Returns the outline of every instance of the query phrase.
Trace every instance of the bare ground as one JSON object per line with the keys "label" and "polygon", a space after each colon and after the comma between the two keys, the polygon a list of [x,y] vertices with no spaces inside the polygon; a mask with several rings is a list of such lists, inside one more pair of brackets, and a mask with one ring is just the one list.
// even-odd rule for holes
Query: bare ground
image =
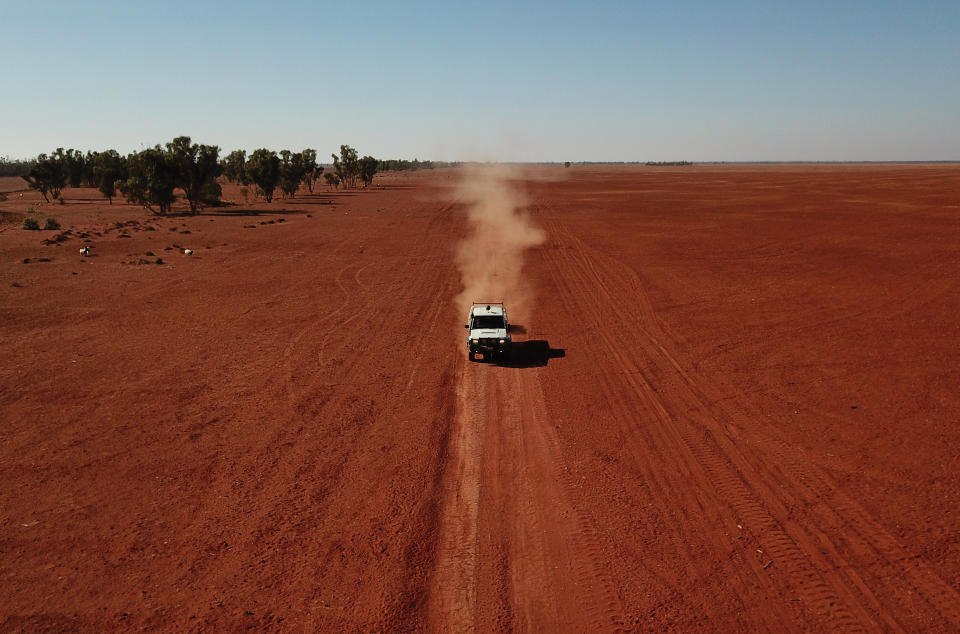
{"label": "bare ground", "polygon": [[[194,217],[157,218],[126,204],[105,205],[92,190],[66,190],[67,205],[44,205],[31,191],[0,204],[0,334],[4,363],[0,369],[0,572],[2,629],[101,629],[558,630],[952,631],[960,628],[960,522],[957,518],[960,306],[960,170],[953,166],[571,168],[562,180],[526,182],[531,217],[547,234],[546,242],[528,252],[523,275],[536,300],[521,318],[525,331],[511,364],[473,364],[466,362],[453,251],[467,230],[452,170],[382,177],[371,191],[303,193],[294,199],[242,204]],[[17,218],[55,215],[70,233],[21,231]]]}

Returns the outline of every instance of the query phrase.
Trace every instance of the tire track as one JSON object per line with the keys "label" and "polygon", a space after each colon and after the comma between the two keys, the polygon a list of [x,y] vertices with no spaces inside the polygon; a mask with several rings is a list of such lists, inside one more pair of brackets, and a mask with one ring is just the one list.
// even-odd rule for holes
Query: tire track
{"label": "tire track", "polygon": [[[620,626],[621,605],[605,567],[605,556],[598,542],[592,521],[572,504],[568,491],[572,489],[554,434],[547,418],[544,395],[536,372],[468,363],[461,358],[458,362],[457,414],[451,450],[451,467],[445,490],[444,516],[434,577],[431,622],[444,631],[480,631],[499,620],[485,612],[487,606],[506,605],[514,626],[523,631],[563,628],[572,631],[611,631]],[[490,544],[504,539],[509,555],[499,574],[507,576],[507,583],[499,583],[478,572],[487,562],[501,559]]]}
{"label": "tire track", "polygon": [[[382,328],[385,322],[407,331],[436,330],[442,304],[439,298],[449,296],[452,279],[430,266],[413,267],[403,273],[404,293],[394,301],[385,304],[373,288],[365,292],[352,284],[359,272],[370,266],[362,262],[348,262],[338,269],[334,282],[343,299],[335,307],[312,322],[309,315],[287,345],[272,381],[265,387],[286,407],[268,414],[275,421],[259,452],[263,458],[250,475],[256,491],[269,490],[282,492],[261,507],[245,509],[250,527],[249,550],[268,553],[290,549],[290,534],[303,536],[296,548],[318,552],[338,546],[341,537],[329,535],[318,544],[335,506],[344,504],[340,490],[345,486],[344,478],[369,451],[370,426],[380,425],[380,416],[390,418],[402,413],[395,410],[375,411],[365,386],[375,382],[379,393],[389,392],[389,398],[377,397],[378,401],[396,404],[408,402],[420,382],[431,383],[423,376],[426,366],[423,362],[389,365],[403,370],[395,375],[384,372],[380,352],[394,345],[393,329]],[[312,569],[298,580],[296,595],[314,596],[319,579],[336,578],[342,565],[339,559],[326,557],[303,563]],[[438,212],[424,230],[422,257],[427,263],[444,259],[446,245],[434,237],[450,223]],[[315,625],[330,623],[331,613],[321,602],[316,602],[302,618]],[[345,359],[316,372],[324,349]],[[395,616],[405,611],[393,606],[394,596],[383,596],[382,614]],[[317,307],[330,306],[317,290],[307,294]],[[313,458],[317,442],[327,444],[322,463]],[[438,298],[424,305],[413,298]],[[399,594],[416,595],[418,588],[409,588]],[[360,338],[366,342],[362,346],[355,343]]]}
{"label": "tire track", "polygon": [[[788,570],[786,578],[793,592],[801,598],[812,614],[845,631],[863,631],[862,622],[875,630],[878,626],[856,598],[850,595],[845,584],[829,583],[829,571],[833,567],[810,548],[809,539],[803,534],[798,542],[775,517],[786,517],[786,511],[776,500],[767,498],[748,483],[762,483],[762,478],[752,477],[745,464],[735,464],[716,444],[714,437],[706,431],[704,417],[687,403],[669,404],[661,394],[670,394],[669,390],[655,389],[643,368],[633,357],[618,349],[604,328],[600,334],[622,367],[626,368],[625,380],[633,390],[656,414],[671,453],[688,453],[687,461],[695,476],[707,490],[713,490],[714,504],[723,504],[734,511],[733,520],[747,527],[761,546],[757,553],[770,555],[779,568]],[[627,325],[642,326],[620,310],[603,278],[597,274],[581,243],[575,251],[579,260],[564,270],[576,271],[585,285],[596,288],[602,305]],[[565,238],[575,244],[579,241],[569,233]],[[762,575],[754,566],[754,575]]]}
{"label": "tire track", "polygon": [[[283,373],[288,402],[303,416],[303,403],[317,386],[308,384],[298,388],[299,374],[295,368],[322,365],[325,360],[325,353],[331,342],[343,343],[345,338],[338,333],[348,332],[351,324],[364,317],[370,320],[377,314],[385,323],[400,323],[423,315],[423,309],[412,315],[400,313],[396,316],[375,312],[379,298],[376,292],[360,281],[361,274],[370,267],[371,263],[348,262],[337,271],[334,282],[342,294],[342,301],[336,308],[322,315],[308,327],[303,327],[291,339],[284,351],[285,368]],[[425,324],[416,319],[415,332],[426,326],[435,328],[442,304],[443,288],[428,289],[433,271],[420,266],[416,271],[419,275],[405,285],[410,297],[432,298],[430,305],[434,310]],[[421,257],[429,262],[443,260],[445,247],[436,237],[449,219],[448,211],[453,205],[445,205],[437,210],[425,226],[422,244],[428,249]],[[349,382],[355,375],[359,363],[345,363],[344,373],[337,380],[337,385]],[[413,385],[413,380],[422,360],[414,356],[414,363],[408,366],[409,376],[405,386],[408,391]],[[312,290],[310,297],[318,314],[327,303]],[[309,334],[317,339],[309,354],[304,350],[303,341]],[[380,333],[383,329],[377,324],[370,328],[354,327],[353,332]],[[350,276],[356,285],[350,288],[344,280]],[[387,346],[375,347],[377,353]],[[339,249],[327,257],[333,258]]]}
{"label": "tire track", "polygon": [[[936,613],[945,627],[960,628],[960,594],[902,546],[860,506],[838,489],[825,472],[797,450],[746,421],[718,396],[725,392],[718,386],[703,386],[715,395],[709,397],[683,368],[681,364],[656,337],[646,333],[650,341],[675,370],[692,396],[692,406],[708,414],[702,422],[724,446],[728,457],[742,454],[729,429],[749,427],[751,434],[759,439],[753,443],[766,450],[753,455],[762,481],[774,481],[779,476],[800,487],[798,491],[783,490],[769,492],[784,496],[787,507],[808,507],[814,520],[806,526],[811,541],[837,562],[836,568],[847,571],[846,578],[840,577],[838,582],[847,583],[858,589],[863,601],[885,620],[888,628],[896,629],[900,626],[886,613],[889,602],[913,602],[908,598],[916,593],[927,605],[924,611]],[[909,292],[902,299],[909,309],[921,303],[920,288],[937,296],[942,290],[941,285],[926,283]],[[608,262],[602,272],[595,271],[596,279],[618,279],[612,262]],[[845,541],[855,542],[844,548],[845,558],[827,535],[842,536]],[[867,583],[853,568],[869,573],[879,566],[887,569],[883,574],[871,573],[872,583]],[[859,561],[854,567],[846,558]],[[740,455],[741,462],[746,463],[746,456]],[[804,530],[797,525],[796,532]],[[629,277],[637,279],[631,271]]]}
{"label": "tire track", "polygon": [[[553,598],[561,619],[556,622],[580,631],[608,631],[624,624],[620,620],[622,606],[605,569],[605,555],[598,541],[592,520],[572,503],[568,492],[573,490],[554,429],[547,418],[546,403],[538,371],[512,370],[501,376],[512,383],[522,408],[519,434],[526,466],[525,473],[532,500],[537,500],[548,562],[546,574],[553,576],[556,587]],[[528,620],[529,629],[535,630],[551,623]],[[535,588],[538,583],[534,580],[518,587]],[[585,610],[587,619],[582,619]]]}
{"label": "tire track", "polygon": [[605,568],[605,556],[591,519],[573,504],[573,487],[549,418],[538,368],[520,369],[470,363],[461,355],[456,362],[457,405],[444,488],[444,503],[431,593],[429,621],[437,631],[518,630],[610,631],[621,626],[622,605]]}
{"label": "tire track", "polygon": [[[631,370],[626,377],[637,393],[643,396],[708,474],[715,488],[766,546],[778,568],[786,567],[795,589],[816,614],[825,615],[832,624],[848,631],[862,627],[897,630],[902,627],[884,607],[892,597],[919,594],[946,627],[960,627],[957,592],[912,557],[857,505],[837,491],[824,473],[782,442],[761,435],[763,451],[744,455],[731,434],[730,416],[709,404],[721,401],[707,396],[667,348],[669,340],[654,318],[636,316],[624,309],[611,288],[640,286],[636,278],[559,226],[552,227],[562,240],[578,247],[564,253],[571,265],[565,269],[578,272],[582,288],[594,288],[594,297],[625,326],[642,334],[638,352],[648,359],[647,368],[658,373],[660,388],[655,388],[639,362],[634,362],[607,339],[608,348]],[[859,544],[840,550],[827,535],[855,535]],[[869,584],[858,571],[868,571],[879,562],[890,569],[890,575],[874,576]],[[802,523],[791,518],[797,506],[812,508],[810,521]],[[882,587],[892,580],[910,582],[892,593]],[[754,425],[750,433],[759,434]],[[662,389],[665,383],[673,389]]]}
{"label": "tire track", "polygon": [[429,609],[429,620],[443,631],[465,632],[475,630],[475,611],[477,600],[477,526],[479,509],[481,441],[486,417],[482,409],[486,406],[486,402],[470,398],[472,394],[485,394],[487,376],[478,372],[465,377],[466,362],[459,357],[456,364],[456,390],[457,406],[451,447],[449,453],[449,472],[445,478],[442,518]]}
{"label": "tire track", "polygon": [[[737,519],[715,495],[710,476],[678,440],[667,433],[665,424],[652,425],[644,421],[657,417],[661,424],[673,420],[659,403],[642,399],[643,408],[638,410],[636,399],[623,389],[624,380],[640,374],[641,370],[627,357],[622,347],[604,335],[605,329],[618,330],[605,321],[606,307],[591,296],[595,290],[580,273],[578,265],[567,261],[569,253],[557,258],[555,251],[547,249],[546,254],[564,298],[563,304],[574,306],[594,324],[603,341],[599,356],[605,360],[597,363],[597,375],[605,400],[613,409],[614,417],[635,468],[644,474],[644,480],[651,491],[649,496],[663,521],[681,532],[682,540],[657,541],[645,536],[643,553],[660,551],[667,560],[684,564],[675,572],[684,578],[683,588],[717,584],[717,571],[722,569],[730,575],[740,597],[749,597],[752,583],[740,569],[731,569],[731,563],[746,567],[750,577],[764,578],[762,563],[748,557],[727,562],[717,559],[717,553],[694,552],[693,547],[704,535],[716,534],[718,526],[735,527]],[[782,629],[793,619],[784,609],[764,614],[766,630]],[[732,540],[721,534],[718,541],[733,549]],[[673,587],[669,580],[661,577],[653,582]],[[701,513],[690,515],[684,510],[690,508],[701,509]],[[632,385],[635,393],[639,386]]]}

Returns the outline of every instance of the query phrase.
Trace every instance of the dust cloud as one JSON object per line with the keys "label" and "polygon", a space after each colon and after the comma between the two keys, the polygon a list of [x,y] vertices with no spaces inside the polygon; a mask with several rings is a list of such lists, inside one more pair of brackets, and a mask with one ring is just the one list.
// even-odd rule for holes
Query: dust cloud
{"label": "dust cloud", "polygon": [[469,233],[457,248],[456,261],[464,288],[455,301],[465,316],[472,302],[504,302],[512,321],[517,316],[524,318],[533,299],[531,287],[524,283],[522,275],[524,253],[528,248],[541,244],[545,239],[545,232],[537,226],[524,209],[527,199],[517,182],[522,176],[516,169],[503,166],[477,166],[464,169],[462,177],[456,188],[455,196],[466,204]]}

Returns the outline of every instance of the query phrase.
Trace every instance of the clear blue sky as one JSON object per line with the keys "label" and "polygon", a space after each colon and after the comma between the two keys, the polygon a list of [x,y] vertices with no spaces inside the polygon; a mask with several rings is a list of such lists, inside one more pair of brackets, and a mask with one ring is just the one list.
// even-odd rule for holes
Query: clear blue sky
{"label": "clear blue sky", "polygon": [[315,147],[325,157],[343,142],[378,157],[522,161],[605,160],[960,160],[960,1],[624,2],[393,2],[93,1],[0,0],[0,155],[23,158],[61,146],[126,152],[183,134],[228,149]]}

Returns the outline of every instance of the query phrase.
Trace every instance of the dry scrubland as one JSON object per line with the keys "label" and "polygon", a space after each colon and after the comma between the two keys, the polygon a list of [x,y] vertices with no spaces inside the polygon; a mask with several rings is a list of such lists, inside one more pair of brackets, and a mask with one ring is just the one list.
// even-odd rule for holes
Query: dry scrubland
{"label": "dry scrubland", "polygon": [[[957,351],[960,340],[960,169],[955,166],[700,166],[677,168],[557,168],[471,190],[455,169],[380,176],[368,191],[327,192],[164,219],[125,204],[106,205],[94,190],[65,190],[66,205],[44,205],[16,179],[0,179],[9,200],[0,204],[0,481],[0,628],[396,630],[410,629],[855,631],[960,629],[960,463],[960,375]],[[484,260],[465,256],[462,245],[477,241],[475,211],[487,188],[522,206],[528,232],[516,244],[528,251],[499,275],[519,274],[503,297],[523,330],[517,359],[501,367],[466,362],[459,295]],[[30,205],[58,219],[67,233],[22,231],[19,222]]]}

